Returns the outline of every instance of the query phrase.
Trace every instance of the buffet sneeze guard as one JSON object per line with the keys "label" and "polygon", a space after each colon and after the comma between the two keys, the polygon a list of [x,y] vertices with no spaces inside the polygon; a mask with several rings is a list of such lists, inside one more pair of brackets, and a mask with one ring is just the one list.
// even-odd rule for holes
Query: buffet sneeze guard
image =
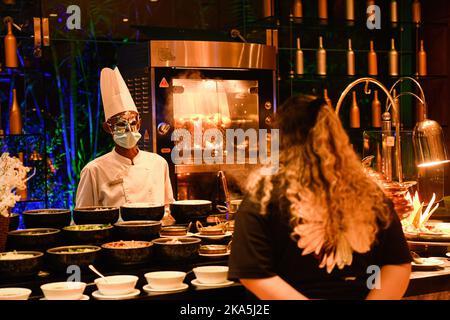
{"label": "buffet sneeze guard", "polygon": [[[220,183],[217,178],[217,172],[224,171],[227,175],[231,193],[240,187],[233,188],[233,178],[245,174],[252,165],[247,159],[253,145],[248,142],[249,137],[242,141],[235,140],[235,153],[240,148],[245,149],[246,163],[231,163],[226,160],[227,148],[226,131],[241,129],[246,132],[250,129],[266,129],[270,141],[270,131],[276,109],[275,77],[276,67],[276,55],[274,47],[251,43],[171,40],[154,40],[147,42],[123,47],[119,52],[119,66],[142,118],[141,132],[143,137],[139,145],[141,149],[157,153],[166,159],[168,163],[176,200],[193,199],[203,199],[216,200]],[[220,145],[223,152],[223,163],[211,163],[204,159],[193,158],[201,153],[212,143]],[[189,147],[192,161],[174,163],[172,153],[177,143],[186,143]],[[216,130],[221,133],[223,141],[215,141],[203,136],[208,129]],[[173,134],[175,129],[182,129],[189,133],[189,137],[173,141]]]}

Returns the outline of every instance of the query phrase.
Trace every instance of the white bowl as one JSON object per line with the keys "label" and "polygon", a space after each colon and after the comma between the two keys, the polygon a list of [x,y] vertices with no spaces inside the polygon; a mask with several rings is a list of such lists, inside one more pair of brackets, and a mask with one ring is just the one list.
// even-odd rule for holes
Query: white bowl
{"label": "white bowl", "polygon": [[200,283],[209,284],[214,284],[223,283],[227,281],[228,271],[229,267],[227,266],[203,266],[201,267],[197,267],[193,269],[195,275],[197,279]]}
{"label": "white bowl", "polygon": [[157,289],[168,289],[177,288],[181,287],[186,275],[186,272],[176,271],[158,271],[154,272],[145,273],[145,277],[150,287]]}
{"label": "white bowl", "polygon": [[28,300],[29,297],[32,291],[30,289],[24,288],[1,288],[0,291],[0,300]]}
{"label": "white bowl", "polygon": [[82,282],[73,282],[70,281],[66,282],[57,282],[49,283],[45,284],[40,287],[43,292],[46,299],[49,300],[78,300],[82,298],[86,285],[86,283]]}
{"label": "white bowl", "polygon": [[138,280],[138,277],[133,275],[116,275],[114,276],[106,276],[106,282],[104,278],[98,278],[94,281],[98,289],[102,295],[109,296],[123,295],[131,293],[134,290]]}

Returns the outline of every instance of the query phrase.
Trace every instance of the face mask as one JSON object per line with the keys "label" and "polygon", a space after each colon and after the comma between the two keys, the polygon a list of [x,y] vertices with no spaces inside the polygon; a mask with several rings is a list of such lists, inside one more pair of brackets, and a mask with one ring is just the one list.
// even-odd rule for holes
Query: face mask
{"label": "face mask", "polygon": [[141,135],[139,132],[135,132],[127,131],[127,132],[119,134],[120,133],[114,133],[113,135],[113,139],[116,144],[124,148],[129,149],[133,148],[137,143],[141,137]]}

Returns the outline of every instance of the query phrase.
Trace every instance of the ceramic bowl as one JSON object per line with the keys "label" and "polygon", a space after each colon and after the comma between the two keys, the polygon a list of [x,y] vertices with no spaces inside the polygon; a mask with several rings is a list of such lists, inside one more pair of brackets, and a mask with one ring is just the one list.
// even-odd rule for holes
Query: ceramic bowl
{"label": "ceramic bowl", "polygon": [[74,282],[68,281],[66,282],[54,282],[45,284],[40,287],[44,295],[47,300],[80,300],[82,297],[87,283],[81,282]]}
{"label": "ceramic bowl", "polygon": [[19,278],[31,276],[35,276],[38,274],[43,263],[43,258],[44,254],[42,252],[32,251],[14,251],[10,252],[4,252],[0,253],[0,278],[2,279]]}
{"label": "ceramic bowl", "polygon": [[25,229],[12,231],[8,231],[7,246],[9,250],[17,250],[40,251],[45,251],[52,247],[56,247],[59,243],[61,239],[60,238],[61,233],[59,229],[49,228],[33,228],[31,229]]}
{"label": "ceramic bowl", "polygon": [[83,245],[75,245],[73,246],[65,246],[52,248],[47,250],[46,255],[48,266],[53,270],[63,272],[67,272],[67,268],[72,265],[76,265],[85,270],[90,264],[95,264],[99,258],[99,252],[101,248],[97,246]]}
{"label": "ceramic bowl", "polygon": [[84,225],[75,225],[64,227],[62,230],[63,237],[67,244],[79,245],[82,244],[99,245],[103,243],[108,242],[113,237],[114,231],[114,226],[107,224],[86,224]]}
{"label": "ceramic bowl", "polygon": [[193,271],[197,279],[200,283],[209,284],[215,284],[222,283],[226,281],[227,281],[228,270],[228,266],[200,266],[202,267],[197,267],[193,269]]}
{"label": "ceramic bowl", "polygon": [[68,209],[38,209],[36,210],[30,210],[22,212],[23,221],[27,229],[28,228],[55,228],[59,229],[64,227],[70,225],[71,221],[71,211]]}
{"label": "ceramic bowl", "polygon": [[124,241],[119,241],[102,244],[103,251],[108,263],[110,263],[113,265],[137,265],[149,263],[151,261],[153,250],[153,243],[145,241],[138,241],[132,240]]}
{"label": "ceramic bowl", "polygon": [[198,220],[205,220],[210,214],[212,210],[212,202],[208,200],[179,200],[181,201],[176,201],[171,204],[170,207],[172,217],[175,219],[177,224],[187,223]]}
{"label": "ceramic bowl", "polygon": [[152,288],[157,289],[170,289],[177,288],[181,286],[186,276],[186,272],[174,271],[159,271],[155,272],[149,272],[144,275],[148,283]]}
{"label": "ceramic bowl", "polygon": [[141,220],[148,220],[159,221],[163,218],[165,211],[165,207],[163,204],[143,203],[129,203],[121,206],[120,209],[121,216],[124,221]]}
{"label": "ceramic bowl", "polygon": [[134,290],[138,280],[138,277],[133,275],[116,275],[112,276],[107,276],[104,278],[98,278],[94,281],[98,289],[102,295],[109,296],[123,295],[131,293]]}
{"label": "ceramic bowl", "polygon": [[197,238],[189,237],[174,239],[168,238],[159,238],[152,241],[154,245],[155,254],[155,258],[160,261],[165,263],[184,262],[194,259],[198,257],[198,251],[200,246],[201,240]]}
{"label": "ceramic bowl", "polygon": [[32,291],[30,289],[24,288],[20,288],[13,287],[9,288],[1,288],[0,291],[0,300],[28,300],[29,297]]}
{"label": "ceramic bowl", "polygon": [[137,220],[133,221],[128,221],[118,222],[114,225],[115,237],[118,240],[138,240],[147,241],[152,240],[159,237],[159,233],[161,229],[161,221],[141,220]]}
{"label": "ceramic bowl", "polygon": [[95,206],[89,207],[78,207],[73,210],[73,219],[76,224],[113,224],[117,222],[119,218],[120,213],[120,209],[117,207]]}

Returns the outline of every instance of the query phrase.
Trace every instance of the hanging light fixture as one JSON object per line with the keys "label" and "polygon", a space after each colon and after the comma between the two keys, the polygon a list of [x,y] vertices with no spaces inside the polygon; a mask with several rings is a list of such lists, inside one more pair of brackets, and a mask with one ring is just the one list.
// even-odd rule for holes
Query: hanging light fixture
{"label": "hanging light fixture", "polygon": [[420,84],[416,79],[409,77],[402,77],[392,86],[391,91],[392,92],[397,84],[405,80],[410,80],[416,84],[421,93],[421,97],[419,97],[415,94],[410,92],[404,92],[393,98],[396,99],[403,95],[410,95],[418,99],[423,106],[423,114],[422,121],[418,121],[415,126],[413,132],[413,144],[416,163],[418,167],[431,167],[449,163],[450,161],[446,147],[442,128],[439,123],[433,120],[427,119],[427,104],[423,90]]}

